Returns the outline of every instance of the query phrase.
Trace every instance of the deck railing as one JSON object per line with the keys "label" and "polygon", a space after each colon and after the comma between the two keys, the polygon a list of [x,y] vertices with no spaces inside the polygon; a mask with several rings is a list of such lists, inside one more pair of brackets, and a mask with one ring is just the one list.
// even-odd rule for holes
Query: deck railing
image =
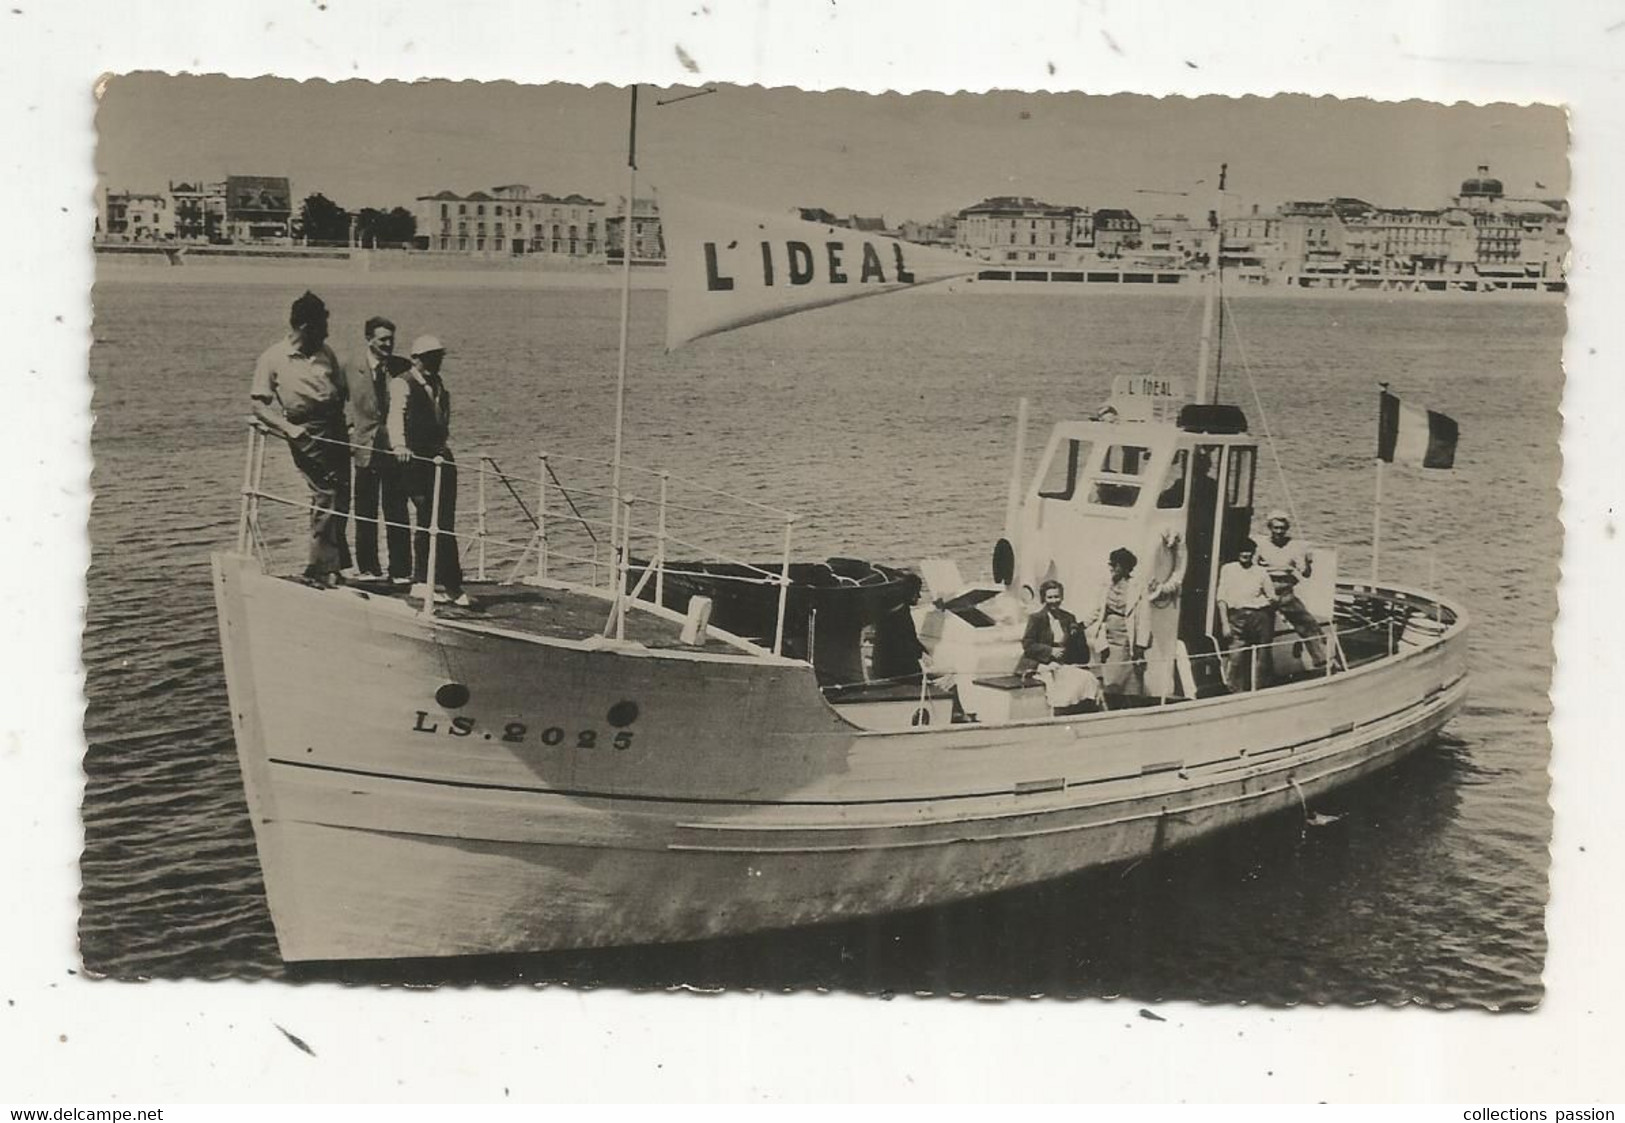
{"label": "deck railing", "polygon": [[[1213,661],[1219,678],[1230,693],[1252,693],[1319,677],[1329,678],[1378,659],[1394,657],[1404,647],[1423,649],[1441,641],[1456,621],[1444,619],[1442,608],[1435,603],[1413,603],[1413,598],[1386,590],[1370,592],[1401,612],[1341,625],[1322,626],[1319,637],[1325,646],[1326,659],[1320,666],[1282,674],[1275,670],[1277,653],[1305,642],[1296,632],[1278,632],[1272,639],[1257,644],[1221,646],[1215,653],[1190,655],[1180,643],[1174,655],[1148,657],[1132,662],[1141,688],[1128,694],[1140,706],[1163,706],[1196,698],[1199,678],[1193,667],[1201,661]],[[938,672],[925,658],[919,682],[948,688],[960,672]],[[859,685],[902,684],[916,682],[916,676],[855,683],[826,684],[826,694]],[[1121,665],[1118,660],[1092,659],[1083,666],[1103,682],[1108,667]],[[1186,692],[1164,693],[1151,690],[1152,681],[1171,688],[1182,683]],[[1036,671],[1027,671],[1023,678],[1035,686],[1040,679]],[[1237,673],[1243,663],[1249,664],[1244,686]],[[1111,692],[1103,692],[1106,708],[1112,708]],[[1366,641],[1351,646],[1344,642],[1355,636]]]}
{"label": "deck railing", "polygon": [[[562,580],[607,591],[612,605],[603,634],[625,639],[625,612],[632,602],[645,597],[664,604],[667,573],[675,552],[686,563],[724,563],[738,570],[730,579],[777,585],[779,596],[771,650],[781,655],[796,514],[661,470],[622,465],[623,479],[618,495],[596,476],[609,477],[610,462],[539,451],[534,475],[507,471],[493,455],[479,454],[471,462],[454,464],[460,477],[475,476],[475,529],[442,528],[441,495],[449,458],[410,456],[409,462],[434,466],[428,528],[419,527],[410,506],[407,522],[391,522],[380,509],[376,524],[382,549],[391,528],[415,534],[428,529],[426,558],[412,572],[433,583],[444,534],[453,536],[470,559],[475,580],[511,583],[523,580]],[[315,513],[320,510],[309,497],[295,498],[268,490],[265,481],[266,445],[273,432],[256,420],[249,425],[237,536],[237,550],[271,562],[272,545],[262,526],[262,504]],[[354,542],[357,519],[353,504],[355,473],[352,460],[349,492],[333,514],[347,520],[347,541]],[[354,453],[363,446],[330,438],[313,437],[318,442]],[[722,549],[714,544],[718,536],[745,541],[744,549]],[[773,562],[737,556],[758,546]],[[560,474],[560,464],[586,482],[567,484]],[[432,588],[421,611],[435,613]],[[372,455],[396,460],[395,454],[374,450]]]}

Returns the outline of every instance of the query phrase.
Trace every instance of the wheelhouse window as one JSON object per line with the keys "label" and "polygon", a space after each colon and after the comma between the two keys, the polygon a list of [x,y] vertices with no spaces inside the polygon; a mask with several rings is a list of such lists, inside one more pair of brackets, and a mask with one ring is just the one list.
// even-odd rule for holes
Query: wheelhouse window
{"label": "wheelhouse window", "polygon": [[1094,442],[1071,438],[1057,445],[1046,468],[1039,494],[1041,498],[1067,500],[1075,495],[1080,464],[1087,463]]}
{"label": "wheelhouse window", "polygon": [[1188,484],[1189,450],[1182,447],[1174,452],[1161,490],[1158,495],[1156,506],[1160,509],[1181,509],[1185,504]]}
{"label": "wheelhouse window", "polygon": [[1092,482],[1089,499],[1092,504],[1120,508],[1133,507],[1138,500],[1142,489],[1140,479],[1146,473],[1151,457],[1150,449],[1142,446],[1128,445],[1111,445],[1106,448],[1099,470]]}
{"label": "wheelhouse window", "polygon": [[1229,456],[1226,491],[1226,505],[1232,508],[1250,508],[1253,504],[1253,495],[1256,449],[1244,446],[1232,448]]}

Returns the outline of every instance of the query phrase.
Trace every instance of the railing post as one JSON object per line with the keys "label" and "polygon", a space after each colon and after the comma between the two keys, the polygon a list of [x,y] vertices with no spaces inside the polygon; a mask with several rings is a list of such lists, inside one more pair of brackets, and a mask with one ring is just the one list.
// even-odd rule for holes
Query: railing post
{"label": "railing post", "polygon": [[[356,543],[358,519],[356,508],[356,496],[357,468],[353,454],[354,448],[346,446],[349,469],[349,485],[347,511],[347,528],[348,540],[352,549]],[[377,516],[375,513],[375,524]]]}
{"label": "railing post", "polygon": [[255,435],[257,439],[253,459],[253,468],[248,517],[251,542],[260,538],[258,517],[263,481],[267,432],[263,427],[255,426]]}
{"label": "railing post", "polygon": [[249,514],[250,498],[253,491],[256,443],[258,434],[255,426],[251,424],[248,427],[248,440],[245,459],[237,543],[237,553],[242,554],[247,552],[249,539]]}
{"label": "railing post", "polygon": [[488,458],[482,455],[477,460],[478,479],[477,492],[477,577],[482,582],[486,580],[487,501],[486,466]]}
{"label": "railing post", "polygon": [[664,568],[666,560],[667,532],[667,512],[669,472],[663,470],[659,473],[660,485],[660,493],[657,523],[657,540],[655,560],[655,603],[664,605]]}
{"label": "railing post", "polygon": [[549,468],[549,458],[547,452],[539,452],[538,495],[538,505],[536,517],[537,561],[537,577],[542,580],[547,577],[548,564],[547,521],[546,511],[547,505],[547,480]]}
{"label": "railing post", "polygon": [[784,542],[779,583],[779,592],[773,652],[781,656],[789,580],[789,573],[792,543],[792,527],[795,516],[789,516],[785,518]]}
{"label": "railing post", "polygon": [[434,469],[428,547],[426,595],[424,599],[423,613],[432,616],[434,611],[435,591],[436,586],[440,507],[443,457],[436,455],[433,460]]}
{"label": "railing post", "polygon": [[627,609],[629,573],[630,545],[633,499],[627,496],[622,503],[623,509],[620,521],[621,537],[616,595],[616,640],[625,640],[625,621]]}

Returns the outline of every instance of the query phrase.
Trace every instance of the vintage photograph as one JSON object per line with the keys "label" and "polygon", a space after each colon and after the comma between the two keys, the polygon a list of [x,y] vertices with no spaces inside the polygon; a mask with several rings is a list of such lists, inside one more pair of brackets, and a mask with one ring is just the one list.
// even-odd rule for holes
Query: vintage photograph
{"label": "vintage photograph", "polygon": [[1564,535],[1558,493],[1569,234],[1568,126],[1559,107],[1320,98],[814,92],[785,88],[331,82],[134,73],[108,78],[97,106],[91,545],[83,651],[86,693],[80,956],[86,973],[107,977],[781,990],[1532,1010],[1542,1002],[1548,891],[1551,640]]}

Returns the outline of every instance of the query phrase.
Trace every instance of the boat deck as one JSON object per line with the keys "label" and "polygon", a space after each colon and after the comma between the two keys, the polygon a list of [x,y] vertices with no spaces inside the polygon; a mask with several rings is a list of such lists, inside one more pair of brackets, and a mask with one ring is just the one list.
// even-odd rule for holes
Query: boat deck
{"label": "boat deck", "polygon": [[[479,624],[546,637],[580,641],[603,635],[611,604],[605,597],[563,587],[479,582],[466,582],[465,590],[474,603],[469,609],[441,603],[434,607],[435,616],[452,622]],[[634,610],[626,614],[624,638],[649,648],[740,653],[739,648],[709,633],[700,644],[686,644],[681,640],[682,623],[653,614],[643,602],[634,602]],[[419,608],[419,598],[409,596],[409,586],[391,586],[387,582],[357,580],[332,592],[395,599]],[[290,581],[305,583],[301,577],[286,577]]]}

